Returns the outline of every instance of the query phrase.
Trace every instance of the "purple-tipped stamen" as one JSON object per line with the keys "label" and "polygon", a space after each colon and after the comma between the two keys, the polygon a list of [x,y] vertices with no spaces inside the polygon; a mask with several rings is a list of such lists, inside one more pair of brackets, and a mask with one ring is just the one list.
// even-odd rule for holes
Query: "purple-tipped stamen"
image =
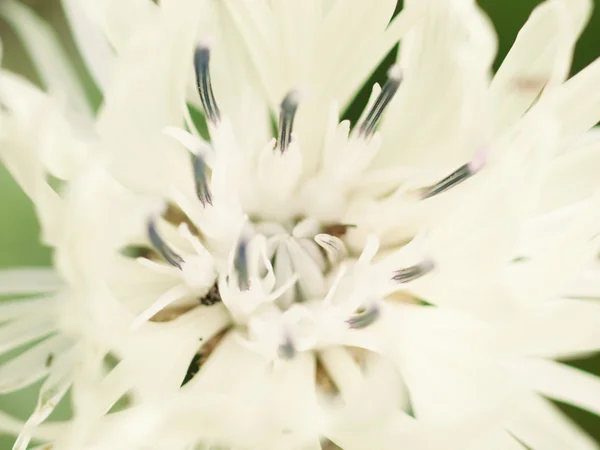
{"label": "purple-tipped stamen", "polygon": [[210,47],[208,43],[202,41],[196,48],[194,56],[194,64],[197,86],[201,101],[207,120],[214,125],[218,124],[220,120],[220,112],[214,96],[211,82],[209,66],[210,58]]}
{"label": "purple-tipped stamen", "polygon": [[148,237],[153,246],[166,261],[173,266],[181,270],[184,259],[168,246],[168,245],[162,238],[158,232],[156,225],[155,219],[152,217],[148,219],[147,226]]}

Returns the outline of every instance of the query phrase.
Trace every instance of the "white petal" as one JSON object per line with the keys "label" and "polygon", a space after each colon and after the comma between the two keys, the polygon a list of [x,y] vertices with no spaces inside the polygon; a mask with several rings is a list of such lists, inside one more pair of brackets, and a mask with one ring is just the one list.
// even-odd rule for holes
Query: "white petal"
{"label": "white petal", "polygon": [[[148,400],[160,398],[164,395],[176,392],[179,388],[194,354],[215,335],[229,325],[229,315],[221,303],[210,307],[199,307],[181,316],[173,321],[164,323],[149,323],[139,329],[134,336],[124,338],[115,343],[122,362],[125,367],[126,375],[135,393]],[[158,354],[162,355],[160,359],[154,357]]]}
{"label": "white petal", "polygon": [[140,327],[140,326],[166,307],[189,294],[189,288],[184,285],[178,285],[165,292],[161,295],[146,309],[139,314],[131,327],[134,330]]}
{"label": "white petal", "polygon": [[48,335],[56,330],[57,326],[55,322],[55,318],[51,315],[39,315],[36,310],[37,314],[22,318],[11,323],[0,326],[0,354],[16,348],[24,344],[38,339]]}
{"label": "white petal", "polygon": [[557,116],[557,121],[560,125],[560,144],[569,145],[582,134],[589,130],[600,121],[600,93],[597,88],[600,77],[600,59],[597,59],[555,91],[552,95],[548,95],[544,102],[540,102],[540,107],[548,106],[554,110]]}
{"label": "white petal", "polygon": [[[63,234],[57,245],[57,255],[56,262],[62,275],[71,283],[101,279],[110,271],[115,252],[139,236],[145,235],[145,227],[146,219],[157,210],[157,201],[146,197],[139,197],[126,189],[107,174],[105,169],[100,164],[92,164],[84,170],[71,182],[67,204]],[[118,222],[112,219],[119,216]]]}
{"label": "white petal", "polygon": [[37,297],[34,299],[24,299],[5,301],[0,302],[0,321],[3,322],[11,319],[24,317],[38,313],[49,313],[52,309],[56,307],[56,299],[52,297]]}
{"label": "white petal", "polygon": [[48,359],[60,354],[72,345],[72,341],[67,337],[60,335],[56,335],[44,341],[14,358],[0,367],[0,393],[5,393],[15,391],[31,384],[37,381],[46,375],[50,369]]}
{"label": "white petal", "polygon": [[346,348],[341,347],[337,348],[333,347],[320,351],[319,358],[342,395],[342,398],[348,401],[353,394],[360,388],[363,381],[364,376],[358,364]]}
{"label": "white petal", "polygon": [[26,450],[30,441],[34,436],[35,430],[54,410],[72,384],[71,372],[73,367],[73,351],[68,353],[61,355],[53,363],[51,371],[49,376],[40,389],[37,405],[34,411],[25,424],[14,445],[13,450]]}
{"label": "white petal", "polygon": [[0,270],[0,295],[7,295],[41,293],[46,293],[56,291],[63,287],[64,283],[56,273],[54,269],[48,268],[29,268],[27,269],[12,269]]}
{"label": "white petal", "polygon": [[520,32],[512,48],[494,78],[490,88],[492,107],[495,117],[494,134],[502,133],[510,125],[520,118],[537,98],[542,90],[554,88],[557,83],[562,83],[568,75],[575,44],[590,16],[592,5],[590,0],[555,0],[545,2],[534,10],[531,16]]}
{"label": "white petal", "polygon": [[590,373],[553,361],[538,359],[520,359],[508,363],[509,369],[523,379],[530,388],[543,395],[559,401],[567,403],[600,415],[600,378]]}
{"label": "white petal", "polygon": [[72,108],[74,113],[91,119],[91,112],[83,88],[62,47],[59,43],[55,33],[49,26],[27,7],[17,2],[9,1],[3,2],[0,13],[15,29],[20,36],[31,55],[42,79],[51,94],[57,98],[61,104]]}
{"label": "white petal", "polygon": [[541,195],[538,213],[544,213],[580,201],[591,195],[600,189],[600,182],[593,168],[600,167],[600,136],[594,133],[588,133],[592,139],[585,140],[583,144],[575,146],[568,152],[560,155],[555,159],[551,161],[550,165],[542,178]]}
{"label": "white petal", "polygon": [[96,25],[102,28],[106,37],[118,54],[122,52],[124,48],[136,33],[138,31],[154,21],[158,15],[158,7],[153,2],[144,0],[81,0],[80,2],[88,13],[89,18],[96,21]]}
{"label": "white petal", "polygon": [[506,427],[508,431],[528,446],[535,449],[562,450],[571,448],[585,450],[598,449],[598,445],[570,420],[548,401],[532,394],[523,398],[520,407],[514,411],[516,417],[509,422]]}
{"label": "white petal", "polygon": [[[65,433],[66,427],[64,423],[51,423],[49,424],[43,424],[36,429],[33,435],[37,439],[43,441],[51,441],[57,439]],[[0,431],[10,435],[18,435],[23,426],[23,422],[12,417],[0,410]]]}
{"label": "white petal", "polygon": [[537,251],[527,255],[525,261],[515,264],[512,280],[512,290],[523,301],[527,303],[546,300],[563,293],[594,260],[597,252],[597,246],[592,242],[598,232],[597,224],[600,219],[598,199],[594,198],[587,202],[581,210],[570,220],[563,223],[562,229],[544,246],[540,246]]}
{"label": "white petal", "polygon": [[106,38],[98,26],[91,17],[91,12],[83,0],[62,0],[62,5],[70,24],[71,30],[79,49],[80,54],[85,62],[87,67],[99,88],[103,91],[108,84],[111,69],[114,63],[115,55]]}
{"label": "white petal", "polygon": [[[389,48],[381,45],[382,38],[396,6],[396,2],[388,0],[370,4],[360,1],[352,0],[337,3],[324,19],[315,40],[320,44],[316,47],[315,64],[319,68],[318,79],[314,81],[316,85],[322,88],[314,94],[320,96],[329,94],[334,99],[338,100],[340,105],[345,106],[361,84],[370,74],[372,70],[396,42],[388,42]],[[406,14],[402,13],[395,21],[402,22]],[[366,30],[362,33],[356,33],[356,29]],[[325,106],[330,106],[328,101]]]}
{"label": "white petal", "polygon": [[[316,409],[315,378],[315,362],[312,354],[300,354],[290,361],[282,361],[280,365],[273,366],[265,359],[243,346],[233,332],[221,341],[197,375],[184,389],[193,389],[186,395],[201,398],[209,398],[215,395],[226,394],[222,401],[221,407],[213,410],[210,418],[205,419],[200,426],[196,425],[197,432],[210,436],[217,442],[226,442],[235,448],[249,445],[254,448],[266,447],[277,448],[288,448],[290,442],[310,442],[316,438],[319,415]],[[280,431],[285,428],[292,432],[287,436]],[[230,433],[231,427],[235,427],[236,434]],[[288,408],[290,404],[297,405],[292,409]],[[237,367],[233,372],[230,367]]]}
{"label": "white petal", "polygon": [[[491,64],[496,51],[496,38],[491,25],[474,1],[452,0],[442,2],[418,0],[406,3],[406,8],[424,8],[425,13],[402,41],[399,63],[404,73],[403,82],[382,123],[383,146],[374,163],[377,168],[385,167],[389,164],[429,162],[433,156],[439,164],[462,164],[486,136],[489,121],[488,112],[484,108]],[[398,151],[398,143],[402,143],[402,151]]]}
{"label": "white petal", "polygon": [[536,306],[529,311],[523,311],[514,319],[494,328],[494,339],[497,339],[497,348],[509,355],[535,356],[553,358],[570,358],[597,351],[600,347],[600,303],[592,300],[552,300]]}
{"label": "white petal", "polygon": [[111,84],[105,94],[105,101],[98,118],[97,127],[112,170],[119,180],[139,190],[170,197],[173,185],[185,190],[193,190],[192,170],[189,166],[189,153],[162,133],[166,126],[183,127],[182,101],[184,88],[193,59],[193,46],[198,23],[198,6],[189,5],[189,1],[170,9],[160,16],[160,22],[149,24],[136,31],[136,35],[120,53]]}
{"label": "white petal", "polygon": [[486,340],[486,332],[481,323],[463,315],[437,308],[418,307],[414,306],[399,307],[394,304],[386,308],[384,319],[389,339],[394,339],[395,345],[390,350],[390,356],[397,365],[407,386],[415,415],[424,420],[447,420],[460,417],[467,417],[475,411],[499,411],[512,407],[519,398],[520,389],[495,362],[487,359],[484,351],[477,347]]}

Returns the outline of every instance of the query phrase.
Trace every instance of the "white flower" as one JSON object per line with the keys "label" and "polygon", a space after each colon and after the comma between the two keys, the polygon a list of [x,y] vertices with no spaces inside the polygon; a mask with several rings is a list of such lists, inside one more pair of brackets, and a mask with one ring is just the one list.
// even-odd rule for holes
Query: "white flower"
{"label": "white flower", "polygon": [[[472,0],[413,0],[392,20],[396,1],[162,1],[63,1],[82,54],[105,97],[94,118],[49,30],[17,2],[4,2],[0,9],[30,47],[50,95],[44,94],[14,74],[1,71],[3,160],[38,208],[46,242],[56,248],[56,266],[66,284],[61,310],[43,318],[26,303],[10,303],[0,309],[1,330],[16,346],[47,330],[70,344],[56,358],[74,357],[74,365],[61,365],[61,395],[72,381],[74,416],[67,428],[53,436],[35,429],[55,405],[42,390],[39,410],[24,429],[15,448],[24,448],[35,434],[63,449],[262,448],[282,449],[461,448],[598,448],[596,444],[557,412],[544,395],[600,414],[599,380],[555,360],[588,354],[600,348],[600,277],[597,265],[600,200],[595,169],[600,158],[600,135],[592,127],[600,120],[599,61],[567,81],[572,51],[591,10],[589,0],[548,0],[534,11],[497,75],[489,76],[497,44],[491,26]],[[361,118],[353,125],[339,117],[371,72],[400,39],[400,53],[383,86],[376,85]],[[48,174],[63,181],[65,191],[50,188]],[[123,396],[129,403],[121,412],[110,411]],[[191,116],[194,108],[203,112],[199,127]],[[32,350],[40,358],[49,339]],[[56,386],[51,372],[46,385]],[[118,363],[105,364],[106,354]]]}

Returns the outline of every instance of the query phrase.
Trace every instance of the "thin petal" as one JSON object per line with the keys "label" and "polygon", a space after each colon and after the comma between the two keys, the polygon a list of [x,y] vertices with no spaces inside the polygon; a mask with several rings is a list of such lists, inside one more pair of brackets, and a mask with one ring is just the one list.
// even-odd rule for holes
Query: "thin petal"
{"label": "thin petal", "polygon": [[181,168],[187,168],[189,163],[189,153],[161,132],[168,126],[184,127],[182,109],[183,93],[192,60],[194,41],[198,25],[198,5],[203,2],[186,2],[178,3],[161,14],[160,20],[136,31],[136,39],[132,38],[121,52],[113,76],[113,81],[106,93],[104,106],[99,113],[97,128],[113,171],[120,181],[139,189],[169,198],[173,186],[182,186],[187,190],[193,190],[192,172]]}
{"label": "thin petal", "polygon": [[551,107],[557,116],[557,121],[560,125],[560,143],[564,146],[570,145],[576,139],[589,130],[600,121],[600,92],[597,88],[600,78],[600,58],[596,60],[569,80],[552,94],[546,97],[544,102],[540,102],[540,107]]}
{"label": "thin petal", "polygon": [[552,450],[576,449],[587,450],[598,449],[597,443],[563,414],[553,405],[548,401],[533,394],[523,397],[520,407],[514,411],[516,417],[509,422],[506,427],[508,431],[529,447],[537,449]]}
{"label": "thin petal", "polygon": [[103,30],[106,37],[117,54],[121,53],[130,40],[139,30],[144,28],[157,19],[159,9],[155,3],[147,0],[81,0],[79,1],[88,13],[90,19],[95,21],[97,26]]}
{"label": "thin petal", "polygon": [[572,367],[554,361],[539,359],[522,359],[508,364],[509,369],[523,379],[530,388],[543,395],[559,401],[567,403],[600,415],[600,379],[594,375]]}
{"label": "thin petal", "polygon": [[56,291],[63,287],[64,283],[57,274],[54,269],[48,268],[29,268],[27,269],[14,269],[0,270],[0,295],[11,295],[41,293],[46,293]]}
{"label": "thin petal", "polygon": [[499,134],[523,115],[544,89],[552,89],[558,83],[562,83],[568,75],[575,45],[591,14],[592,4],[591,0],[553,0],[545,2],[534,10],[531,16],[520,32],[512,48],[494,78],[490,88],[492,107],[495,116],[494,133]]}
{"label": "thin petal", "polygon": [[[384,139],[383,146],[374,163],[376,167],[384,167],[390,163],[428,163],[433,156],[438,164],[460,165],[467,160],[475,145],[480,145],[485,136],[489,121],[488,111],[484,109],[487,88],[490,78],[491,64],[496,51],[496,38],[492,25],[476,4],[471,0],[427,1],[406,1],[406,9],[425,8],[425,13],[402,41],[399,58],[399,64],[404,74],[403,82],[382,123],[381,130]],[[398,151],[398,143],[402,143],[402,151]]]}
{"label": "thin petal", "polygon": [[536,306],[529,311],[524,311],[513,320],[500,325],[494,329],[493,339],[497,341],[497,348],[506,355],[538,356],[557,359],[581,356],[600,349],[600,303],[592,300],[552,300]]}
{"label": "thin petal", "polygon": [[[61,423],[53,423],[49,424],[44,424],[37,428],[34,433],[35,438],[42,441],[51,441],[57,439],[65,433],[66,429],[65,424]],[[10,435],[18,435],[24,424],[23,422],[10,416],[2,411],[0,411],[0,432]]]}
{"label": "thin petal", "polygon": [[0,354],[16,348],[22,345],[33,341],[48,335],[56,331],[57,327],[53,316],[35,314],[2,326],[0,326]]}
{"label": "thin petal", "polygon": [[40,390],[36,407],[34,411],[25,424],[14,445],[13,450],[26,450],[30,441],[34,436],[36,428],[51,414],[69,389],[72,383],[72,379],[70,373],[73,367],[73,351],[62,355],[53,362],[53,366],[49,376],[43,384]]}
{"label": "thin petal", "polygon": [[12,0],[1,3],[0,13],[13,27],[20,36],[31,55],[34,63],[38,69],[40,75],[50,93],[57,98],[61,104],[70,106],[75,114],[79,114],[91,119],[91,110],[86,98],[82,85],[79,80],[54,31],[29,8]]}
{"label": "thin petal", "polygon": [[590,133],[591,140],[586,139],[582,144],[575,146],[567,152],[560,155],[552,161],[542,179],[540,203],[538,213],[544,213],[582,200],[598,191],[600,184],[595,168],[600,167],[600,136],[595,133]]}
{"label": "thin petal", "polygon": [[80,54],[85,62],[87,67],[99,88],[103,90],[108,86],[109,78],[111,69],[114,63],[115,55],[106,38],[100,30],[98,26],[90,16],[91,12],[83,0],[62,0],[62,5],[70,24],[71,30],[79,49]]}
{"label": "thin petal", "polygon": [[0,302],[0,322],[11,320],[9,319],[19,318],[38,313],[45,313],[49,312],[56,307],[56,298],[43,296],[30,299],[21,299],[4,301]]}
{"label": "thin petal", "polygon": [[0,367],[0,393],[5,393],[15,391],[31,384],[46,376],[50,370],[49,360],[67,349],[72,345],[72,341],[67,337],[60,335],[56,335],[44,341],[14,358]]}

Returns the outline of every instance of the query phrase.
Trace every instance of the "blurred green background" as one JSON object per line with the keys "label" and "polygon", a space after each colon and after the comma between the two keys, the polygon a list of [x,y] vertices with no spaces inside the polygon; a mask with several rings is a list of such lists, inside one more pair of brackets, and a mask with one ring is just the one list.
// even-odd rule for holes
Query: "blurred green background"
{"label": "blurred green background", "polygon": [[[39,266],[50,265],[51,253],[38,243],[39,229],[31,203],[9,176],[4,167],[0,166],[0,268],[19,266]],[[537,0],[479,0],[480,4],[492,18],[500,37],[499,53],[496,64],[497,67],[509,49],[518,31],[525,21],[533,8],[541,2]],[[72,56],[79,74],[89,88],[90,99],[99,100],[99,94],[82,64],[70,37],[65,18],[60,8],[60,0],[26,0],[41,16],[52,22],[64,40],[67,51]],[[39,82],[31,63],[15,36],[7,25],[0,21],[0,36],[4,46],[3,67],[25,74],[34,81]],[[572,72],[578,71],[600,55],[600,0],[594,0],[598,7],[578,45]],[[35,387],[17,393],[0,397],[0,410],[7,411],[21,418],[25,419],[35,405],[37,385]],[[600,441],[600,420],[591,414],[569,407],[559,405],[573,417],[579,424]],[[600,358],[572,362],[577,366],[589,371],[600,374]],[[11,449],[13,438],[6,436],[0,436],[0,450]],[[385,71],[380,69],[374,76],[372,81],[381,80]],[[62,408],[57,416],[65,417],[67,408]],[[370,87],[364,93],[369,93]]]}

